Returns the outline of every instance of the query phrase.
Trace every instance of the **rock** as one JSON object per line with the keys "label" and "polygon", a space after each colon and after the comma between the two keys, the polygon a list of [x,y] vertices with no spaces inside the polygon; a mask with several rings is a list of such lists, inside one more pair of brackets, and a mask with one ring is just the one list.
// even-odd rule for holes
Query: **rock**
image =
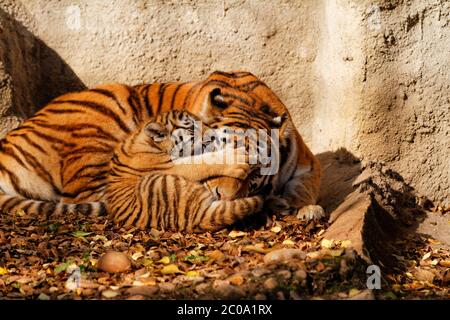
{"label": "rock", "polygon": [[443,285],[450,285],[450,270],[447,270],[444,274],[442,279]]}
{"label": "rock", "polygon": [[272,290],[278,286],[278,282],[273,278],[268,278],[268,279],[264,281],[264,287],[269,290]]}
{"label": "rock", "polygon": [[218,279],[213,282],[213,288],[215,289],[220,288],[226,286],[227,286],[231,283],[227,280],[222,280]]}
{"label": "rock", "polygon": [[199,294],[204,294],[207,290],[209,288],[209,284],[207,283],[202,283],[200,284],[195,287],[195,291]]}
{"label": "rock", "polygon": [[98,269],[108,272],[113,273],[125,272],[131,268],[131,262],[127,255],[121,252],[109,251],[102,256],[98,261],[97,266]]}
{"label": "rock", "polygon": [[102,290],[102,295],[104,298],[111,299],[117,297],[120,293],[116,291],[112,290],[104,290],[103,292]]}
{"label": "rock", "polygon": [[168,282],[166,283],[160,283],[159,286],[161,292],[166,293],[174,291],[176,287],[176,285],[172,283]]}
{"label": "rock", "polygon": [[[377,184],[373,186],[363,183],[358,186],[356,190],[349,194],[345,199],[330,215],[330,225],[323,235],[324,239],[351,243],[351,246],[345,248],[345,257],[351,258],[351,250],[355,250],[356,254],[371,264],[383,265],[387,268],[395,268],[398,263],[394,257],[393,252],[397,238],[401,235],[401,222],[391,214],[392,208],[386,205],[384,199],[393,197],[399,201],[400,196],[392,190],[383,191],[378,189]],[[380,177],[381,174],[375,172],[372,177]],[[362,177],[363,181],[367,178]],[[366,253],[370,252],[370,256]]]}
{"label": "rock", "polygon": [[267,296],[263,294],[259,293],[255,295],[255,300],[267,300]]}
{"label": "rock", "polygon": [[303,250],[299,249],[292,249],[289,248],[285,249],[280,249],[274,250],[270,252],[264,256],[264,262],[267,263],[273,262],[290,260],[296,258],[301,259],[305,259],[306,255]]}
{"label": "rock", "polygon": [[347,261],[346,259],[342,259],[340,262],[339,274],[343,277],[345,277],[349,271],[350,270],[348,266]]}
{"label": "rock", "polygon": [[294,275],[295,279],[300,280],[298,281],[302,281],[306,279],[307,278],[307,274],[305,270],[299,269],[301,270],[297,270]]}
{"label": "rock", "polygon": [[243,279],[242,275],[236,274],[228,278],[228,280],[231,284],[239,286],[243,284],[244,282],[244,277]]}
{"label": "rock", "polygon": [[288,270],[280,270],[282,271],[278,271],[277,274],[279,276],[286,280],[290,279],[292,275],[292,273]]}
{"label": "rock", "polygon": [[294,300],[302,300],[301,296],[296,292],[297,291],[292,290],[290,292],[290,298]]}
{"label": "rock", "polygon": [[266,274],[270,273],[270,270],[269,270],[265,268],[256,268],[251,272],[254,277],[258,278]]}
{"label": "rock", "polygon": [[245,295],[245,291],[238,287],[232,285],[226,280],[215,280],[213,284],[214,291],[219,294],[224,298],[229,299],[236,299],[241,297]]}
{"label": "rock", "polygon": [[413,273],[413,274],[417,280],[427,282],[432,283],[435,277],[435,274],[432,272],[431,271],[419,268],[417,268]]}
{"label": "rock", "polygon": [[126,293],[130,295],[134,295],[147,296],[147,297],[152,296],[158,291],[158,287],[156,286],[134,286],[126,290]]}

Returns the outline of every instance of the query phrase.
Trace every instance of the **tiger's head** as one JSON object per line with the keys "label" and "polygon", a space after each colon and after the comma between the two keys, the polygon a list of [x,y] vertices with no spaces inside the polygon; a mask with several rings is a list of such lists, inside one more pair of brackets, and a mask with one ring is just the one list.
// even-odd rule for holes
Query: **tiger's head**
{"label": "tiger's head", "polygon": [[[209,76],[207,80],[200,85],[196,97],[189,108],[194,113],[210,126],[214,128],[249,129],[265,130],[270,136],[270,129],[279,129],[279,142],[281,146],[286,145],[290,136],[295,131],[289,114],[286,108],[267,86],[251,73],[247,72],[232,72],[228,73],[217,71]],[[256,169],[245,182],[227,177],[220,177],[206,181],[206,185],[212,190],[216,190],[221,199],[231,200],[240,197],[262,190],[264,182]],[[270,147],[270,143],[260,147]]]}

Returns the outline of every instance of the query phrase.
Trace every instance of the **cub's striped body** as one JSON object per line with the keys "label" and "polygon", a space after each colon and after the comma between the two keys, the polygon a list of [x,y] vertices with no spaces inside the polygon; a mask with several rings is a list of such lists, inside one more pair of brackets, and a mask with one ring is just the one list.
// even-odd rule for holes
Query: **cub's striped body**
{"label": "cub's striped body", "polygon": [[[153,116],[169,110],[187,110],[199,117],[206,123],[215,123],[232,126],[254,126],[259,120],[253,116],[255,110],[272,117],[286,113],[286,108],[267,86],[251,74],[246,72],[223,73],[215,72],[204,81],[195,82],[141,85],[132,87],[118,84],[100,86],[93,89],[63,95],[55,99],[16,129],[10,132],[0,143],[0,190],[5,197],[0,197],[0,210],[7,211],[22,209],[28,213],[43,214],[54,207],[45,204],[46,200],[55,203],[82,203],[102,201],[107,182],[109,167],[115,148]],[[295,211],[304,206],[315,203],[318,193],[320,177],[319,163],[306,146],[288,118],[289,127],[281,141],[282,166],[276,176],[258,177],[258,183],[253,183],[255,189],[262,184],[272,187],[271,197],[275,209]],[[224,197],[230,199],[248,193],[248,183],[226,177],[210,178],[208,184]],[[24,199],[31,199],[43,201],[34,205]],[[94,203],[95,212],[101,213],[101,206]],[[75,207],[59,206],[61,212]]]}
{"label": "cub's striped body", "polygon": [[[124,143],[117,148],[113,158],[111,172],[105,194],[105,198],[109,214],[116,223],[126,227],[151,228],[175,231],[200,232],[218,230],[260,210],[264,199],[260,196],[246,197],[233,200],[219,200],[203,185],[199,182],[211,177],[226,176],[236,179],[245,179],[249,169],[248,165],[206,164],[177,164],[172,161],[172,151],[174,144],[178,139],[171,139],[173,133],[180,128],[186,131],[183,141],[191,140],[195,118],[186,112],[178,111],[174,111],[157,116],[135,133],[126,139]],[[201,154],[205,158],[212,154]]]}

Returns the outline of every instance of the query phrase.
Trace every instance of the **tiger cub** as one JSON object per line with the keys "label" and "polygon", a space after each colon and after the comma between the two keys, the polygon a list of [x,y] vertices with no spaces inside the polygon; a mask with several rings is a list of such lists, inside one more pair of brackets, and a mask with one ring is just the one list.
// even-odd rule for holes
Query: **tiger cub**
{"label": "tiger cub", "polygon": [[225,176],[245,181],[250,168],[248,164],[218,164],[214,157],[221,156],[221,151],[199,155],[205,163],[196,164],[193,159],[188,163],[182,162],[178,163],[173,158],[174,144],[179,141],[179,134],[184,135],[185,141],[191,139],[191,134],[196,118],[185,111],[174,111],[156,116],[127,138],[115,151],[111,164],[111,169],[105,194],[105,201],[110,215],[116,224],[127,227],[150,228],[173,231],[196,232],[215,231],[225,227],[249,215],[257,212],[262,208],[263,200],[261,196],[246,197],[234,200],[221,200],[200,182],[212,177]]}

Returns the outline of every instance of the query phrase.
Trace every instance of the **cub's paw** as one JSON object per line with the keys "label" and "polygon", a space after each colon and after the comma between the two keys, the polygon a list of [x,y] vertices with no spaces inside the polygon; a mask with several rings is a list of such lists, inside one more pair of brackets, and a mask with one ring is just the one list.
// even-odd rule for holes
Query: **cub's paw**
{"label": "cub's paw", "polygon": [[250,168],[249,164],[243,163],[245,164],[234,164],[227,167],[225,174],[226,176],[242,180],[248,179],[247,178],[250,172]]}
{"label": "cub's paw", "polygon": [[318,220],[326,216],[323,208],[321,206],[317,205],[307,205],[298,210],[297,217],[299,219],[306,221],[314,220]]}

